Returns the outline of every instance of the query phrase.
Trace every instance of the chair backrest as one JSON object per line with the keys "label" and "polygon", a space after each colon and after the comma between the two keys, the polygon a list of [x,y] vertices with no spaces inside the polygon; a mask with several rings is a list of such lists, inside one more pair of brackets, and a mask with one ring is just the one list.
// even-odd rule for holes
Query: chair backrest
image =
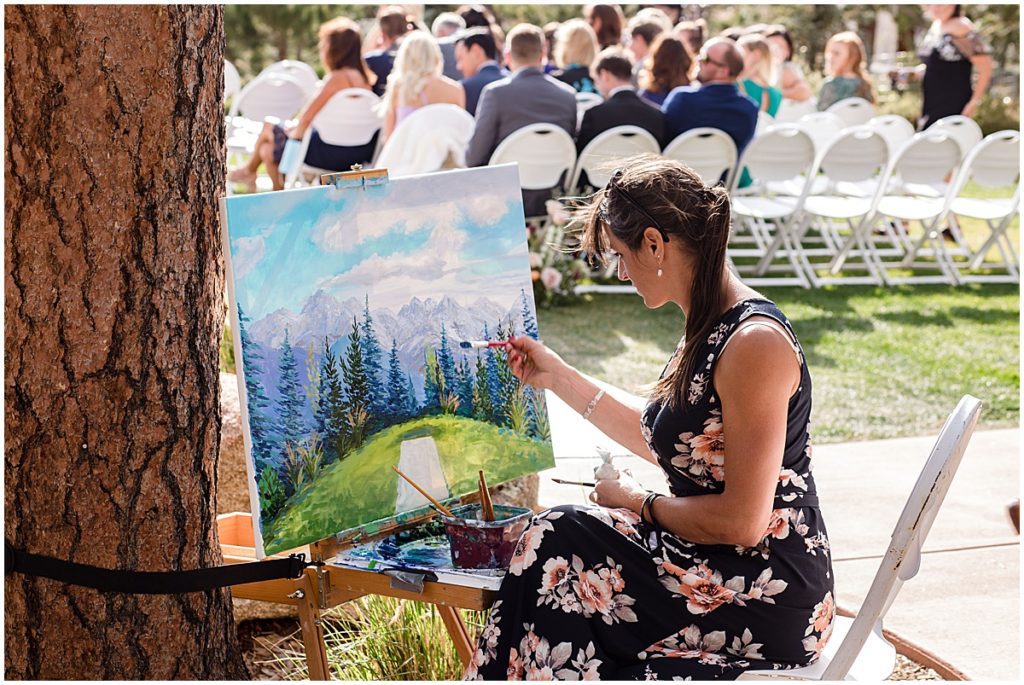
{"label": "chair backrest", "polygon": [[759,182],[774,182],[792,180],[802,175],[808,178],[815,159],[815,145],[812,139],[800,126],[791,124],[781,124],[769,128],[754,138],[741,155],[739,163],[741,167],[747,167],[751,176]]}
{"label": "chair backrest", "polygon": [[959,145],[961,153],[961,162],[970,152],[983,138],[983,133],[980,127],[973,119],[960,115],[953,115],[939,119],[927,130],[933,130],[947,132]]}
{"label": "chair backrest", "polygon": [[281,60],[266,67],[261,73],[261,75],[273,74],[278,74],[282,73],[290,76],[300,84],[306,92],[307,97],[311,96],[319,83],[320,79],[313,67],[303,62],[295,60]]}
{"label": "chair backrest", "polygon": [[405,176],[433,172],[445,168],[465,167],[464,154],[475,127],[475,120],[465,109],[452,104],[432,104],[418,108],[406,117],[395,129],[384,145],[373,165],[387,168],[392,177]]}
{"label": "chair backrest", "polygon": [[671,141],[661,153],[664,157],[681,162],[695,171],[707,185],[715,185],[723,175],[727,175],[726,182],[728,187],[735,172],[738,155],[735,144],[731,137],[723,131],[715,128],[701,127],[684,132]]}
{"label": "chair backrest", "polygon": [[869,120],[866,125],[875,130],[885,139],[889,149],[890,156],[895,156],[900,150],[915,134],[914,126],[904,117],[899,115],[880,115]]}
{"label": "chair backrest", "polygon": [[831,181],[842,182],[859,182],[878,177],[885,171],[889,158],[889,148],[885,139],[878,131],[868,126],[860,126],[846,129],[824,149],[819,162],[820,169]]}
{"label": "chair backrest", "polygon": [[857,616],[832,660],[822,675],[822,681],[839,681],[845,678],[872,631],[885,615],[899,591],[903,583],[916,575],[920,566],[921,549],[969,442],[980,415],[981,401],[968,395],[963,397],[947,419],[910,495],[893,532],[888,549]]}
{"label": "chair backrest", "polygon": [[348,88],[335,93],[317,114],[313,121],[313,125],[324,142],[331,145],[346,146],[358,146],[368,144],[382,124],[382,119],[376,108],[380,100],[371,90],[360,88]]}
{"label": "chair backrest", "polygon": [[897,154],[893,162],[893,170],[900,178],[903,183],[918,184],[943,184],[948,174],[956,168],[960,160],[960,148],[952,137],[945,132],[927,130],[915,135]]}
{"label": "chair backrest", "polygon": [[836,114],[829,112],[817,112],[802,116],[796,125],[809,135],[814,143],[816,151],[824,150],[841,132],[846,126],[845,122]]}
{"label": "chair backrest", "polygon": [[1015,130],[1004,130],[992,134],[984,138],[971,152],[964,161],[956,181],[954,194],[958,195],[968,180],[972,179],[979,185],[987,187],[1002,187],[1017,183],[1014,196],[1019,196],[1020,156],[1020,132]]}
{"label": "chair backrest", "polygon": [[658,141],[645,129],[630,124],[611,128],[597,135],[583,150],[579,155],[569,189],[576,189],[584,171],[590,183],[596,187],[601,187],[608,183],[612,171],[611,167],[617,161],[634,155],[646,153],[658,154],[661,150]]}
{"label": "chair backrest", "polygon": [[835,103],[826,109],[827,112],[835,114],[842,119],[847,126],[853,126],[862,125],[868,122],[875,114],[875,106],[869,101],[865,99],[857,97],[846,98]]}
{"label": "chair backrest", "polygon": [[292,117],[307,100],[307,94],[303,87],[293,78],[285,74],[272,74],[257,77],[249,82],[233,100],[231,105],[230,118],[238,115],[253,121],[261,122],[267,117],[276,117],[282,120]]}
{"label": "chair backrest", "polygon": [[224,76],[225,81],[224,98],[227,101],[238,95],[241,89],[241,77],[236,67],[229,61],[225,59]]}
{"label": "chair backrest", "polygon": [[578,92],[576,96],[577,120],[576,124],[577,130],[580,128],[585,112],[591,108],[602,103],[604,99],[596,93],[582,92]]}
{"label": "chair backrest", "polygon": [[567,177],[571,173],[576,161],[576,148],[572,137],[563,129],[557,125],[546,123],[538,123],[525,126],[512,132],[497,146],[489,161],[490,165],[518,163],[521,188],[528,190],[535,190],[553,188],[559,184],[564,173]]}
{"label": "chair backrest", "polygon": [[769,127],[776,123],[776,119],[771,115],[765,111],[759,109],[757,122],[755,128],[755,136],[761,133]]}

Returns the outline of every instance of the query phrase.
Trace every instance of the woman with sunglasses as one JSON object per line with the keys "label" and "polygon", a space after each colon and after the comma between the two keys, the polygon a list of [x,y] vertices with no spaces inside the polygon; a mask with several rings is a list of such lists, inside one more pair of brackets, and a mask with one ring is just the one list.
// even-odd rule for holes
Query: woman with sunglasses
{"label": "woman with sunglasses", "polygon": [[811,475],[808,425],[812,387],[804,357],[788,320],[775,305],[741,283],[725,265],[731,208],[725,188],[706,186],[692,170],[674,161],[645,155],[629,160],[583,211],[582,248],[593,256],[618,258],[619,279],[632,281],[648,309],[673,303],[685,316],[685,333],[642,410],[615,399],[537,340],[515,337],[507,345],[512,370],[522,383],[551,390],[615,441],[663,468],[672,495],[649,493],[626,473],[598,480],[590,507],[564,505],[538,514],[522,536],[467,673],[467,679],[735,679],[743,670],[799,667],[815,660],[831,634],[834,600],[828,542]]}

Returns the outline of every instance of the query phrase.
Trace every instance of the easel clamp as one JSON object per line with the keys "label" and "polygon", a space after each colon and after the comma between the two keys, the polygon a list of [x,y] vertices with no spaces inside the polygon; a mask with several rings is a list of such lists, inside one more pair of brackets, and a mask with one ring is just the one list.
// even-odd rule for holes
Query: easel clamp
{"label": "easel clamp", "polygon": [[361,164],[355,164],[350,171],[327,174],[321,175],[320,180],[321,185],[325,186],[329,185],[339,189],[346,188],[363,188],[387,184],[390,180],[387,169],[375,169],[363,170]]}

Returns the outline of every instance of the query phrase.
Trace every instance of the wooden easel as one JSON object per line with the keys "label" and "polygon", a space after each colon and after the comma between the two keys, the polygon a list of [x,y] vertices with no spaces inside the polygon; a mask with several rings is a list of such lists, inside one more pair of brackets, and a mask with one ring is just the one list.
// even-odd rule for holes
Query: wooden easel
{"label": "wooden easel", "polygon": [[[464,666],[468,665],[475,648],[468,631],[457,609],[487,610],[493,602],[495,595],[493,591],[435,582],[425,581],[420,593],[392,586],[392,578],[373,571],[346,568],[328,564],[321,571],[309,568],[301,578],[293,580],[274,580],[233,586],[233,597],[297,606],[310,680],[328,680],[329,673],[320,611],[366,595],[376,595],[429,603],[436,606]],[[238,512],[218,516],[218,529],[225,564],[251,562],[256,559],[251,514]],[[294,551],[307,553],[312,560],[327,560],[334,557],[339,545],[332,541],[322,541]]]}

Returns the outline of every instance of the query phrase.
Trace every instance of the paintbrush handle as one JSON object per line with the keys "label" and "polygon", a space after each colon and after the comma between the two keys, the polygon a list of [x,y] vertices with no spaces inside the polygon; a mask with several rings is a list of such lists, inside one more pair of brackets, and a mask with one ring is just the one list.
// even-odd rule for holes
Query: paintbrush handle
{"label": "paintbrush handle", "polygon": [[411,485],[431,503],[436,508],[442,513],[450,517],[454,518],[454,516],[450,510],[433,497],[410,478],[395,466],[391,466],[394,471]]}
{"label": "paintbrush handle", "polygon": [[495,517],[492,503],[483,470],[479,470],[479,483],[481,498],[481,512],[483,520],[488,521],[494,521]]}

